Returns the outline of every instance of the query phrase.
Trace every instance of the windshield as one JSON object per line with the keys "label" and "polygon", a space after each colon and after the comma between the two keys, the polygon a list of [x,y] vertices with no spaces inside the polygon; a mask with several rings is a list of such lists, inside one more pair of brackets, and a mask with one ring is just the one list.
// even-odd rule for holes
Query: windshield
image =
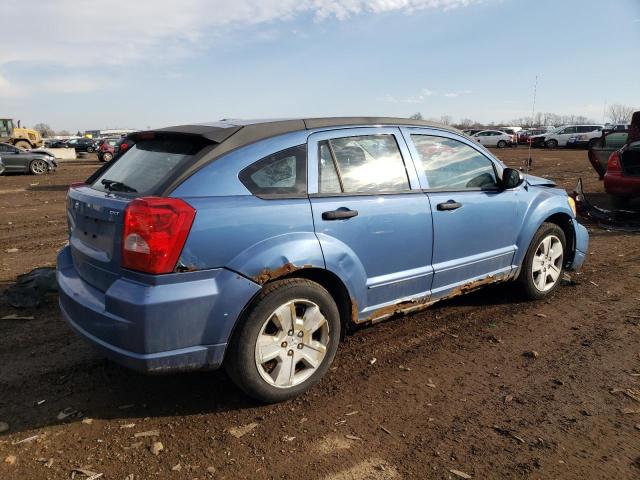
{"label": "windshield", "polygon": [[203,138],[188,136],[164,135],[139,140],[126,151],[123,156],[116,160],[103,172],[96,179],[90,187],[100,191],[134,193],[144,195],[163,183],[170,175],[186,165],[192,157],[208,144]]}

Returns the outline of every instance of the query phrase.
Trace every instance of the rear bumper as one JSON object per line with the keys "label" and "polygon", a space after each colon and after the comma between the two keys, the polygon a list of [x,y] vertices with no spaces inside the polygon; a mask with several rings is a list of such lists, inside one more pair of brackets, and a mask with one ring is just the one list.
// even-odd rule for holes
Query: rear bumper
{"label": "rear bumper", "polygon": [[588,249],[589,241],[589,237],[587,229],[581,224],[574,220],[573,223],[575,235],[575,248],[574,257],[568,269],[568,270],[575,271],[579,270],[582,266],[585,260]]}
{"label": "rear bumper", "polygon": [[640,196],[640,176],[635,176],[633,177],[616,174],[606,171],[604,178],[604,184],[605,190],[608,194],[613,195],[627,197],[633,197]]}
{"label": "rear bumper", "polygon": [[75,331],[106,357],[129,368],[145,372],[161,372],[207,368],[212,369],[220,366],[233,328],[244,307],[259,289],[258,285],[226,269],[219,269],[157,276],[135,275],[119,278],[104,292],[93,287],[80,277],[73,264],[69,247],[65,247],[58,256],[57,276],[61,310],[66,320]]}

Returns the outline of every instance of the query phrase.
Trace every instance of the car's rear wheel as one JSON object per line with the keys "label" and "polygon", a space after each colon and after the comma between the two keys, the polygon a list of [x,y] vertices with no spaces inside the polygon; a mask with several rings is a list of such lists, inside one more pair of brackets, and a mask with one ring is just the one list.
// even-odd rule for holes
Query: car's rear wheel
{"label": "car's rear wheel", "polygon": [[286,279],[267,285],[252,304],[229,345],[224,367],[236,385],[253,398],[268,403],[283,401],[301,394],[317,383],[326,372],[334,358],[340,338],[340,321],[337,307],[331,295],[319,284],[305,279]]}
{"label": "car's rear wheel", "polygon": [[566,238],[564,232],[558,225],[550,223],[544,223],[537,231],[529,247],[524,260],[519,279],[524,287],[525,294],[532,299],[541,299],[553,293],[559,286],[563,272],[566,246]]}
{"label": "car's rear wheel", "polygon": [[88,147],[87,149],[87,153],[93,153],[95,151],[93,147]]}
{"label": "car's rear wheel", "polygon": [[499,148],[505,148],[507,146],[507,142],[503,140],[499,140],[501,141],[498,141],[497,146]]}
{"label": "car's rear wheel", "polygon": [[545,142],[545,145],[547,148],[554,149],[558,147],[558,144],[557,140],[552,139]]}
{"label": "car's rear wheel", "polygon": [[47,162],[41,159],[38,159],[34,160],[30,163],[29,168],[30,172],[35,175],[40,175],[46,173],[48,170],[48,166]]}
{"label": "car's rear wheel", "polygon": [[113,156],[110,152],[107,152],[103,153],[101,160],[104,162],[108,162],[112,160]]}

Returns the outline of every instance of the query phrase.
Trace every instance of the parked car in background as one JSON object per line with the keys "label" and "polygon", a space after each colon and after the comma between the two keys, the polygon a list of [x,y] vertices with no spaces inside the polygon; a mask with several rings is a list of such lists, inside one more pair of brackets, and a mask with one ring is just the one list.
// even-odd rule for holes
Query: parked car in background
{"label": "parked car in background", "polygon": [[552,182],[508,168],[484,148],[452,128],[418,120],[383,118],[323,118],[262,122],[225,121],[204,125],[186,125],[130,135],[135,144],[68,193],[69,244],[60,251],[56,265],[61,312],[70,325],[103,354],[131,368],[158,373],[176,370],[225,367],[231,379],[248,394],[264,402],[282,401],[305,392],[323,377],[333,361],[342,333],[353,325],[373,323],[494,282],[517,280],[528,298],[543,299],[559,287],[563,270],[580,268],[588,249],[588,231],[576,221],[574,201]]}
{"label": "parked car in background", "polygon": [[5,168],[4,164],[0,155],[0,175],[4,172]]}
{"label": "parked car in background", "polygon": [[541,135],[546,133],[549,131],[545,128],[536,128],[532,129],[525,130],[518,132],[518,144],[526,144],[530,143],[530,139],[532,136]]}
{"label": "parked car in background", "polygon": [[109,162],[114,158],[117,146],[121,139],[119,138],[106,138],[100,140],[97,149],[97,154],[99,161],[104,162]]}
{"label": "parked car in background", "polygon": [[597,125],[567,125],[559,127],[552,131],[540,135],[530,136],[532,146],[537,147],[555,148],[560,147],[566,147],[570,138],[576,138],[571,142],[575,145],[581,145],[583,141],[585,146],[588,146],[590,139],[599,137],[604,125]]}
{"label": "parked car in background", "polygon": [[484,130],[473,135],[472,138],[483,145],[489,147],[505,148],[514,144],[513,136],[501,131],[495,130]]}
{"label": "parked car in background", "polygon": [[4,169],[4,173],[13,173],[18,172],[31,173],[35,175],[39,175],[47,173],[54,172],[57,167],[57,163],[53,157],[49,154],[38,153],[27,151],[6,143],[0,143],[0,155],[3,159]]}
{"label": "parked car in background", "polygon": [[66,145],[68,141],[68,139],[51,139],[44,145],[48,148],[66,148]]}
{"label": "parked car in background", "polygon": [[135,142],[131,136],[126,136],[120,138],[116,144],[114,154],[114,158],[121,156],[124,152],[128,150]]}
{"label": "parked car in background", "polygon": [[69,140],[66,144],[66,148],[74,148],[77,152],[81,152],[92,153],[96,151],[96,141],[92,139],[88,138],[77,138]]}
{"label": "parked car in background", "polygon": [[472,136],[477,133],[482,131],[484,129],[466,129],[461,131],[464,131],[462,132],[470,136]]}
{"label": "parked car in background", "polygon": [[606,172],[609,159],[612,153],[622,148],[628,141],[629,131],[613,131],[607,132],[603,130],[602,136],[594,141],[590,147],[588,153],[588,158],[594,169],[598,174],[600,179],[603,179]]}
{"label": "parked car in background", "polygon": [[[615,206],[621,208],[628,207],[630,201],[640,197],[640,111],[633,113],[631,124],[628,131],[626,142],[620,149],[613,152],[608,159],[607,167],[604,177],[604,184],[605,190],[612,198]],[[613,133],[608,136],[617,134]]]}
{"label": "parked car in background", "polygon": [[597,140],[601,137],[604,127],[602,126],[578,126],[576,135],[570,137],[567,141],[566,148],[590,148],[596,140]]}

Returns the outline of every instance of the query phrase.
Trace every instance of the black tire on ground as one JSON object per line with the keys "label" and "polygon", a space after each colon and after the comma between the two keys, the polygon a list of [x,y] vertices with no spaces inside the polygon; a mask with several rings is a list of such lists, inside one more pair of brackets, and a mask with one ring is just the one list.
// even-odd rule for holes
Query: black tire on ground
{"label": "black tire on ground", "polygon": [[[561,282],[564,270],[564,264],[566,260],[566,238],[564,232],[558,225],[551,223],[543,223],[534,236],[525,256],[518,280],[522,284],[524,293],[528,299],[538,300],[546,297],[556,291]],[[553,286],[547,290],[543,291],[538,288],[534,283],[533,268],[533,261],[539,247],[544,239],[549,236],[554,236],[559,239],[562,246],[563,253],[560,270],[558,278]]]}
{"label": "black tire on ground", "polygon": [[[335,356],[340,338],[341,324],[338,309],[332,296],[320,285],[307,279],[292,278],[276,281],[266,285],[254,300],[240,321],[227,350],[224,365],[226,371],[235,384],[248,395],[261,402],[272,403],[283,401],[303,393],[319,382],[330,366]],[[318,305],[329,326],[329,340],[324,358],[313,374],[300,384],[289,387],[277,387],[268,383],[259,373],[255,358],[256,344],[264,324],[278,307],[294,299],[310,301]]]}
{"label": "black tire on ground", "polygon": [[101,156],[100,160],[103,162],[108,162],[112,160],[113,156],[111,153],[107,152],[106,152]]}
{"label": "black tire on ground", "polygon": [[545,145],[547,148],[554,149],[558,147],[558,143],[557,140],[552,139],[545,142]]}
{"label": "black tire on ground", "polygon": [[14,145],[19,148],[26,149],[31,149],[31,145],[28,141],[22,140],[16,141]]}
{"label": "black tire on ground", "polygon": [[44,174],[48,172],[49,167],[46,161],[40,159],[36,159],[36,160],[31,161],[29,165],[29,170],[32,174],[36,175],[40,175]]}
{"label": "black tire on ground", "polygon": [[507,142],[503,140],[501,140],[497,143],[497,147],[500,148],[505,148],[507,146]]}
{"label": "black tire on ground", "polygon": [[94,152],[94,148],[92,147],[88,147],[87,149],[87,153],[92,153]]}

